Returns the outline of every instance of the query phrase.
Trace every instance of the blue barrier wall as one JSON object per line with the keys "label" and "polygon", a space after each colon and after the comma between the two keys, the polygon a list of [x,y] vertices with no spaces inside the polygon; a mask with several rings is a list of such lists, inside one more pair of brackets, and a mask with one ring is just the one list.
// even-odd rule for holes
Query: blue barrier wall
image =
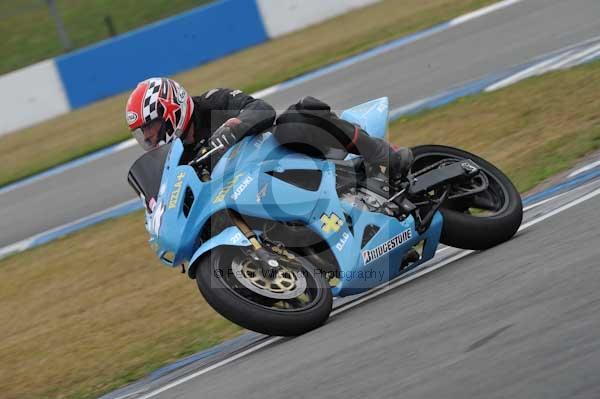
{"label": "blue barrier wall", "polygon": [[267,35],[260,15],[255,0],[224,0],[161,21],[101,43],[57,58],[56,62],[71,108],[77,108],[98,100],[133,88],[137,82],[149,77],[169,75],[186,70],[242,49],[267,41]]}

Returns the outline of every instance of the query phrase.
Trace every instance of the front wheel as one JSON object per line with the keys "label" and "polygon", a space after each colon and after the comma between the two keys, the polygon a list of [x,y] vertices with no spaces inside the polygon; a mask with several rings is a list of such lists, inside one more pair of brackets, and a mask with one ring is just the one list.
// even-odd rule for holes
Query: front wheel
{"label": "front wheel", "polygon": [[[473,154],[456,148],[436,145],[424,145],[413,148],[415,162],[412,168],[413,172],[423,169],[444,159],[453,159],[458,160],[469,159],[476,163],[480,169],[481,178],[487,181],[488,186],[485,190],[472,195],[468,195],[470,189],[469,184],[453,187],[450,196],[454,194],[455,198],[444,203],[441,208],[444,219],[442,233],[440,241],[444,244],[455,247],[467,249],[480,250],[492,247],[508,240],[518,231],[522,221],[523,212],[520,194],[505,174],[489,162]],[[463,197],[460,193],[467,193]]]}
{"label": "front wheel", "polygon": [[292,254],[278,258],[279,267],[271,272],[265,271],[258,262],[253,259],[243,250],[238,247],[217,247],[209,254],[201,258],[196,275],[196,279],[199,290],[210,305],[218,312],[231,321],[245,328],[268,335],[287,336],[296,336],[321,326],[328,318],[332,308],[332,295],[330,287],[324,277],[314,266],[304,259]]}

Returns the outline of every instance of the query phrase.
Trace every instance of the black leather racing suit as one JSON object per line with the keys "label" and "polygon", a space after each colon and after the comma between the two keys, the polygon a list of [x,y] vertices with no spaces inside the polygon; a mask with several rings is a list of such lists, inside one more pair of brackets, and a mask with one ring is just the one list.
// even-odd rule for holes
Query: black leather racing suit
{"label": "black leather racing suit", "polygon": [[[325,156],[331,148],[362,155],[367,163],[388,166],[404,174],[412,159],[412,154],[407,158],[404,154],[398,153],[386,141],[371,137],[359,127],[339,118],[335,113],[331,112],[329,105],[312,97],[306,97],[291,106],[277,119],[274,134],[280,143],[313,156]],[[253,135],[273,127],[276,113],[272,106],[263,100],[254,98],[239,90],[225,89],[214,89],[194,98],[194,111],[192,116],[195,144],[186,146],[186,158],[192,159],[197,152],[198,146],[204,144],[219,127],[232,118],[237,118],[240,122],[231,128],[237,142],[247,135]]]}
{"label": "black leather racing suit", "polygon": [[275,135],[280,143],[296,150],[316,156],[326,157],[331,149],[335,149],[361,155],[367,164],[386,167],[387,172],[395,179],[405,176],[414,160],[410,149],[392,146],[385,140],[372,137],[358,126],[339,118],[330,108],[327,104],[313,97],[305,97],[297,103],[292,105],[283,113],[279,117],[276,122]]}
{"label": "black leather racing suit", "polygon": [[247,135],[254,135],[272,127],[276,114],[272,106],[263,100],[254,98],[238,90],[220,88],[210,90],[199,96],[193,97],[194,109],[191,122],[193,122],[194,128],[193,132],[195,144],[186,146],[186,156],[193,157],[195,149],[206,142],[216,130],[231,118],[237,118],[242,122],[232,128],[232,132],[238,141]]}

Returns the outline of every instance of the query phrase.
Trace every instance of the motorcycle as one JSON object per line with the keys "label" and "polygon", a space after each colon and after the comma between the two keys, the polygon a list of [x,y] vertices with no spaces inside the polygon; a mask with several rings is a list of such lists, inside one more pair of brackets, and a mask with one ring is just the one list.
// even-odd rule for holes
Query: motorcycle
{"label": "motorcycle", "polygon": [[[478,156],[456,148],[434,145],[414,146],[415,163],[403,182],[390,182],[383,171],[366,167],[361,157],[340,153],[318,159],[280,147],[270,131],[242,140],[226,152],[212,169],[209,161],[213,153],[206,148],[191,162],[182,162],[183,144],[179,139],[145,154],[133,163],[127,180],[145,204],[146,229],[159,259],[169,267],[179,267],[195,281],[206,301],[221,315],[245,328],[269,335],[295,336],[319,327],[326,322],[332,309],[333,298],[357,294],[371,289],[412,270],[433,258],[440,243],[460,248],[482,250],[509,240],[517,231],[522,221],[522,205],[520,195],[511,182],[498,168]],[[384,138],[388,124],[388,98],[380,98],[347,110],[340,117],[360,126],[371,135]]]}

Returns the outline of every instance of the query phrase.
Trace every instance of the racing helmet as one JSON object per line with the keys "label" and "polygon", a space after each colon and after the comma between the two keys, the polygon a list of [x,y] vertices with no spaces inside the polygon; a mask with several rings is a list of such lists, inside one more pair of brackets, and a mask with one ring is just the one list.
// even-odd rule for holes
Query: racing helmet
{"label": "racing helmet", "polygon": [[175,136],[180,135],[188,129],[194,107],[193,101],[184,88],[178,83],[169,78],[151,78],[140,82],[130,95],[126,105],[126,119],[133,136],[146,151],[156,148],[173,140]]}

